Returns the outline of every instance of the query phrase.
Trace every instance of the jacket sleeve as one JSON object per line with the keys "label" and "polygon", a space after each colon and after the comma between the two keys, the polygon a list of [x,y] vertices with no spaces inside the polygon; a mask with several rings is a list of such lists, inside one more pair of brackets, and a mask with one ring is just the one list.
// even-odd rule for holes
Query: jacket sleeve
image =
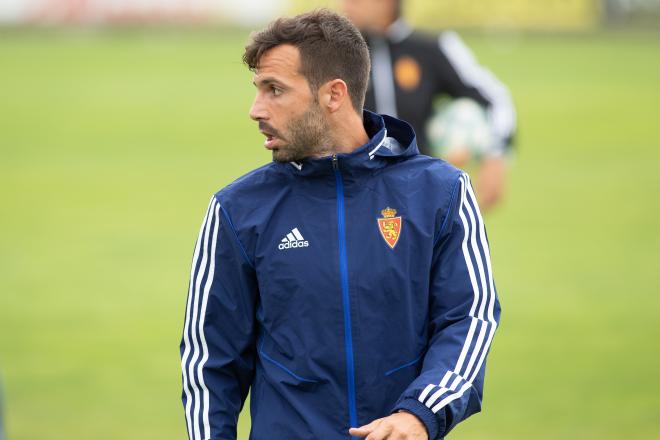
{"label": "jacket sleeve", "polygon": [[485,107],[492,137],[492,142],[486,153],[491,157],[499,157],[510,150],[516,130],[516,111],[508,89],[496,78],[494,74],[479,64],[470,50],[455,32],[448,31],[441,34],[438,41],[440,53],[437,65],[439,92],[446,93],[455,98],[463,97],[472,99]]}
{"label": "jacket sleeve", "polygon": [[426,426],[431,440],[441,438],[460,422],[480,410],[481,405],[486,357],[499,321],[500,308],[492,275],[488,243],[483,222],[467,175],[462,174],[456,182],[450,206],[436,239],[430,278],[429,309],[429,343],[420,374],[401,396],[393,411],[406,411],[415,414]]}
{"label": "jacket sleeve", "polygon": [[211,200],[196,243],[192,263],[183,334],[180,347],[183,389],[182,396],[189,440],[211,439],[235,440],[238,417],[248,393],[254,370],[255,356],[254,317],[258,291],[253,266],[242,245],[226,211],[215,196]]}

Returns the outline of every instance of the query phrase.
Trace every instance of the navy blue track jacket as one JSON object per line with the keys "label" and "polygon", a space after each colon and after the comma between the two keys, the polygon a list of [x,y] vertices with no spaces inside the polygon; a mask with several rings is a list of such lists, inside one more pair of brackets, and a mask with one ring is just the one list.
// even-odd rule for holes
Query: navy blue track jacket
{"label": "navy blue track jacket", "polygon": [[501,312],[492,275],[486,231],[467,175],[442,161],[419,154],[412,127],[394,118],[364,112],[364,122],[370,141],[352,153],[294,163],[270,163],[235,181],[212,197],[195,246],[181,349],[185,414],[189,439],[235,439],[238,416],[249,390],[251,394],[251,440],[348,440],[348,430],[400,410],[415,414],[426,425],[430,439],[441,438],[460,421],[480,410],[486,358]]}

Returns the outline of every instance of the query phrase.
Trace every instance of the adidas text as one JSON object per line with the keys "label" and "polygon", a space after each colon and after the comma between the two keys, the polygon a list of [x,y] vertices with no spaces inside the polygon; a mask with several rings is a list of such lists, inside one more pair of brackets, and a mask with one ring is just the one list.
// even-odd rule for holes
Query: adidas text
{"label": "adidas text", "polygon": [[310,243],[306,240],[304,238],[298,229],[299,228],[293,228],[290,233],[289,233],[283,238],[278,246],[278,250],[283,250],[287,249],[296,248],[308,247]]}
{"label": "adidas text", "polygon": [[306,241],[294,241],[292,242],[280,243],[277,247],[281,250],[287,249],[294,248],[308,247],[310,242]]}

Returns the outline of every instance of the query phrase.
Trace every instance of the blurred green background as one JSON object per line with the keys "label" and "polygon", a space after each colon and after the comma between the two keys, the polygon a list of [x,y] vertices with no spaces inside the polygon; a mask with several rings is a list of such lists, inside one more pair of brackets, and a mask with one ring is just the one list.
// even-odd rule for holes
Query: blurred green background
{"label": "blurred green background", "polygon": [[[210,194],[270,158],[255,125],[247,116],[253,93],[250,74],[240,60],[248,32],[228,29],[30,29],[0,29],[0,373],[4,383],[8,440],[76,438],[109,439],[184,439],[185,423],[180,400],[179,347],[193,244]],[[487,216],[495,273],[503,308],[503,321],[489,360],[483,413],[456,428],[451,439],[660,439],[659,275],[660,221],[660,32],[621,29],[555,34],[470,32],[462,35],[478,57],[511,88],[519,113],[519,138],[505,202]],[[246,440],[250,422],[243,416],[238,438]]]}

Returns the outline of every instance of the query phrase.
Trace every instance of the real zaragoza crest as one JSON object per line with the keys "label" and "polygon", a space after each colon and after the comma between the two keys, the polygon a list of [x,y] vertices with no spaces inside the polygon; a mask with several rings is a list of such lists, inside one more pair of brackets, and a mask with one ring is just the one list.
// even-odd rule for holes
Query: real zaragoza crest
{"label": "real zaragoza crest", "polygon": [[382,218],[378,218],[377,220],[380,232],[386,243],[393,249],[396,245],[400,237],[402,226],[402,220],[401,216],[396,217],[397,210],[387,207],[381,211]]}

